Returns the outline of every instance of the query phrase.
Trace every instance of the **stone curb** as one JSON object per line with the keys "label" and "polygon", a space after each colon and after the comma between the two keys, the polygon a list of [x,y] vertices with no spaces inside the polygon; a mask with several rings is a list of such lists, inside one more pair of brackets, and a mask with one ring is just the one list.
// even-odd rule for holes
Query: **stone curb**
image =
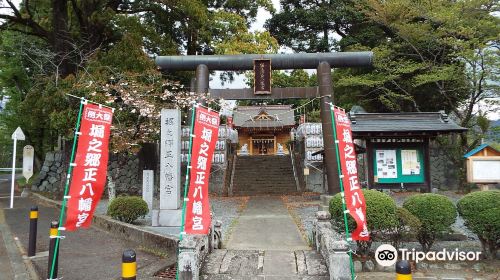
{"label": "stone curb", "polygon": [[7,255],[10,261],[10,265],[14,279],[17,280],[23,280],[25,279],[36,280],[40,279],[33,264],[26,254],[24,250],[17,237],[14,236],[10,230],[8,225],[3,222],[4,216],[3,209],[0,209],[0,220],[3,220],[0,223],[0,238],[4,239],[0,241],[4,243]]}
{"label": "stone curb", "polygon": [[[93,221],[93,226],[94,226],[107,231],[118,237],[133,241],[138,243],[145,247],[156,250],[164,250],[171,251],[169,250],[177,251],[179,239],[174,236],[167,237],[151,231],[126,223],[118,221],[104,215],[94,214]],[[38,202],[50,206],[62,207],[62,203],[45,197],[39,194],[31,192],[31,197]]]}

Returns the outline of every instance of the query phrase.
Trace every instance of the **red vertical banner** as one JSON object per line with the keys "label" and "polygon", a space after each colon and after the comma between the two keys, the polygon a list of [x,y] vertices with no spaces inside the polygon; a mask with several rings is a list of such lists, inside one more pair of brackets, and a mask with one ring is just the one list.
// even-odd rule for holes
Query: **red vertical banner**
{"label": "red vertical banner", "polygon": [[196,110],[196,114],[193,132],[194,138],[192,143],[190,179],[189,185],[188,196],[185,219],[185,230],[186,234],[207,234],[210,228],[211,223],[210,206],[208,196],[208,187],[211,165],[216,143],[218,138],[218,130],[220,121],[219,114],[199,106]]}
{"label": "red vertical banner", "polygon": [[366,204],[364,196],[361,190],[360,184],[358,180],[357,161],[352,135],[350,121],[344,110],[336,107],[334,108],[336,132],[338,143],[338,150],[340,158],[341,167],[343,178],[342,176],[346,206],[349,213],[357,223],[357,228],[353,231],[351,236],[353,240],[361,240],[366,241],[370,240],[369,232],[367,227],[366,212]]}
{"label": "red vertical banner", "polygon": [[113,113],[111,109],[92,104],[86,104],[83,109],[83,112],[78,140],[78,144],[71,181],[67,211],[67,216],[65,226],[67,230],[72,231],[81,228],[86,228],[90,226],[95,209],[102,195],[106,181],[108,157],[108,146]]}

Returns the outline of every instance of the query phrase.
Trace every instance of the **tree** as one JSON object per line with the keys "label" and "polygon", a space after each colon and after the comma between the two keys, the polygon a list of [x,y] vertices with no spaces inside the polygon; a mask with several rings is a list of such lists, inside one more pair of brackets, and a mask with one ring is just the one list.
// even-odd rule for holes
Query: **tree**
{"label": "tree", "polygon": [[[498,83],[500,59],[499,60],[500,19],[493,15],[499,8],[497,1],[476,0],[472,1],[446,1],[418,2],[402,0],[396,0],[380,2],[376,0],[368,0],[363,11],[368,18],[379,25],[384,27],[391,40],[391,45],[404,46],[407,52],[394,55],[400,58],[413,63],[413,74],[409,80],[415,89],[432,89],[440,98],[441,103],[457,117],[461,126],[470,128],[476,124],[476,107],[488,98],[496,98],[500,96]],[[478,142],[468,143],[467,138],[462,137],[461,147],[467,148],[469,144],[474,145]],[[422,105],[426,100],[419,100],[416,95],[414,100]]]}
{"label": "tree", "polygon": [[280,3],[282,10],[267,21],[265,26],[278,41],[282,45],[288,46],[297,52],[328,52],[336,49],[337,45],[334,34],[344,37],[348,32],[351,24],[347,19],[352,19],[357,16],[354,8],[353,1],[347,0],[320,1],[304,0],[281,0]]}
{"label": "tree", "polygon": [[[78,101],[67,98],[65,94],[69,93],[102,102],[111,102],[118,110],[116,116],[120,123],[116,125],[114,149],[128,150],[143,141],[152,140],[153,130],[157,128],[158,110],[162,107],[183,105],[190,100],[178,81],[188,82],[193,73],[158,73],[151,58],[156,55],[177,54],[182,52],[223,53],[245,53],[266,51],[278,48],[275,40],[266,32],[253,33],[248,30],[248,23],[254,20],[257,8],[263,5],[270,9],[270,1],[247,2],[221,1],[214,2],[208,1],[121,1],[59,0],[50,2],[34,0],[22,2],[19,8],[10,1],[0,1],[0,19],[1,29],[0,54],[1,58],[0,86],[2,94],[12,98],[0,118],[5,128],[1,136],[8,137],[10,129],[19,126],[26,127],[27,135],[41,159],[46,151],[52,149],[59,135],[71,138]],[[226,6],[232,11],[237,11],[238,16],[224,11]]]}

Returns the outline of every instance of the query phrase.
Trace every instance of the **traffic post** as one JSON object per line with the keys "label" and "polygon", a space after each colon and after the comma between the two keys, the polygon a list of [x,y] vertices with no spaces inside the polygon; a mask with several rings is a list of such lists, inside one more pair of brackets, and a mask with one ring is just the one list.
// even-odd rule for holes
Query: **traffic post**
{"label": "traffic post", "polygon": [[29,257],[35,256],[36,252],[36,245],[37,231],[38,211],[38,207],[36,206],[32,206],[30,212],[29,218],[30,222],[29,235],[28,256]]}
{"label": "traffic post", "polygon": [[136,258],[136,254],[134,250],[130,249],[123,251],[122,260],[122,280],[136,280],[137,270]]}
{"label": "traffic post", "polygon": [[411,265],[409,261],[407,260],[400,260],[396,262],[396,280],[412,280],[411,267]]}
{"label": "traffic post", "polygon": [[58,271],[58,253],[59,249],[56,245],[56,240],[61,237],[59,235],[58,237],[58,232],[59,222],[55,221],[52,221],[51,223],[49,235],[50,235],[49,253],[48,264],[47,279],[49,280],[53,280],[57,279]]}

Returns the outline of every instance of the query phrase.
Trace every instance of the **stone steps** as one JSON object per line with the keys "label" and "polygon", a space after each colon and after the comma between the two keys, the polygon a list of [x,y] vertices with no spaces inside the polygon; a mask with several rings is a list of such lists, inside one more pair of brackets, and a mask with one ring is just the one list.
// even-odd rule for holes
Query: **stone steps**
{"label": "stone steps", "polygon": [[275,194],[296,192],[296,188],[292,165],[289,156],[239,156],[236,161],[233,182],[233,194],[238,195],[271,194]]}

